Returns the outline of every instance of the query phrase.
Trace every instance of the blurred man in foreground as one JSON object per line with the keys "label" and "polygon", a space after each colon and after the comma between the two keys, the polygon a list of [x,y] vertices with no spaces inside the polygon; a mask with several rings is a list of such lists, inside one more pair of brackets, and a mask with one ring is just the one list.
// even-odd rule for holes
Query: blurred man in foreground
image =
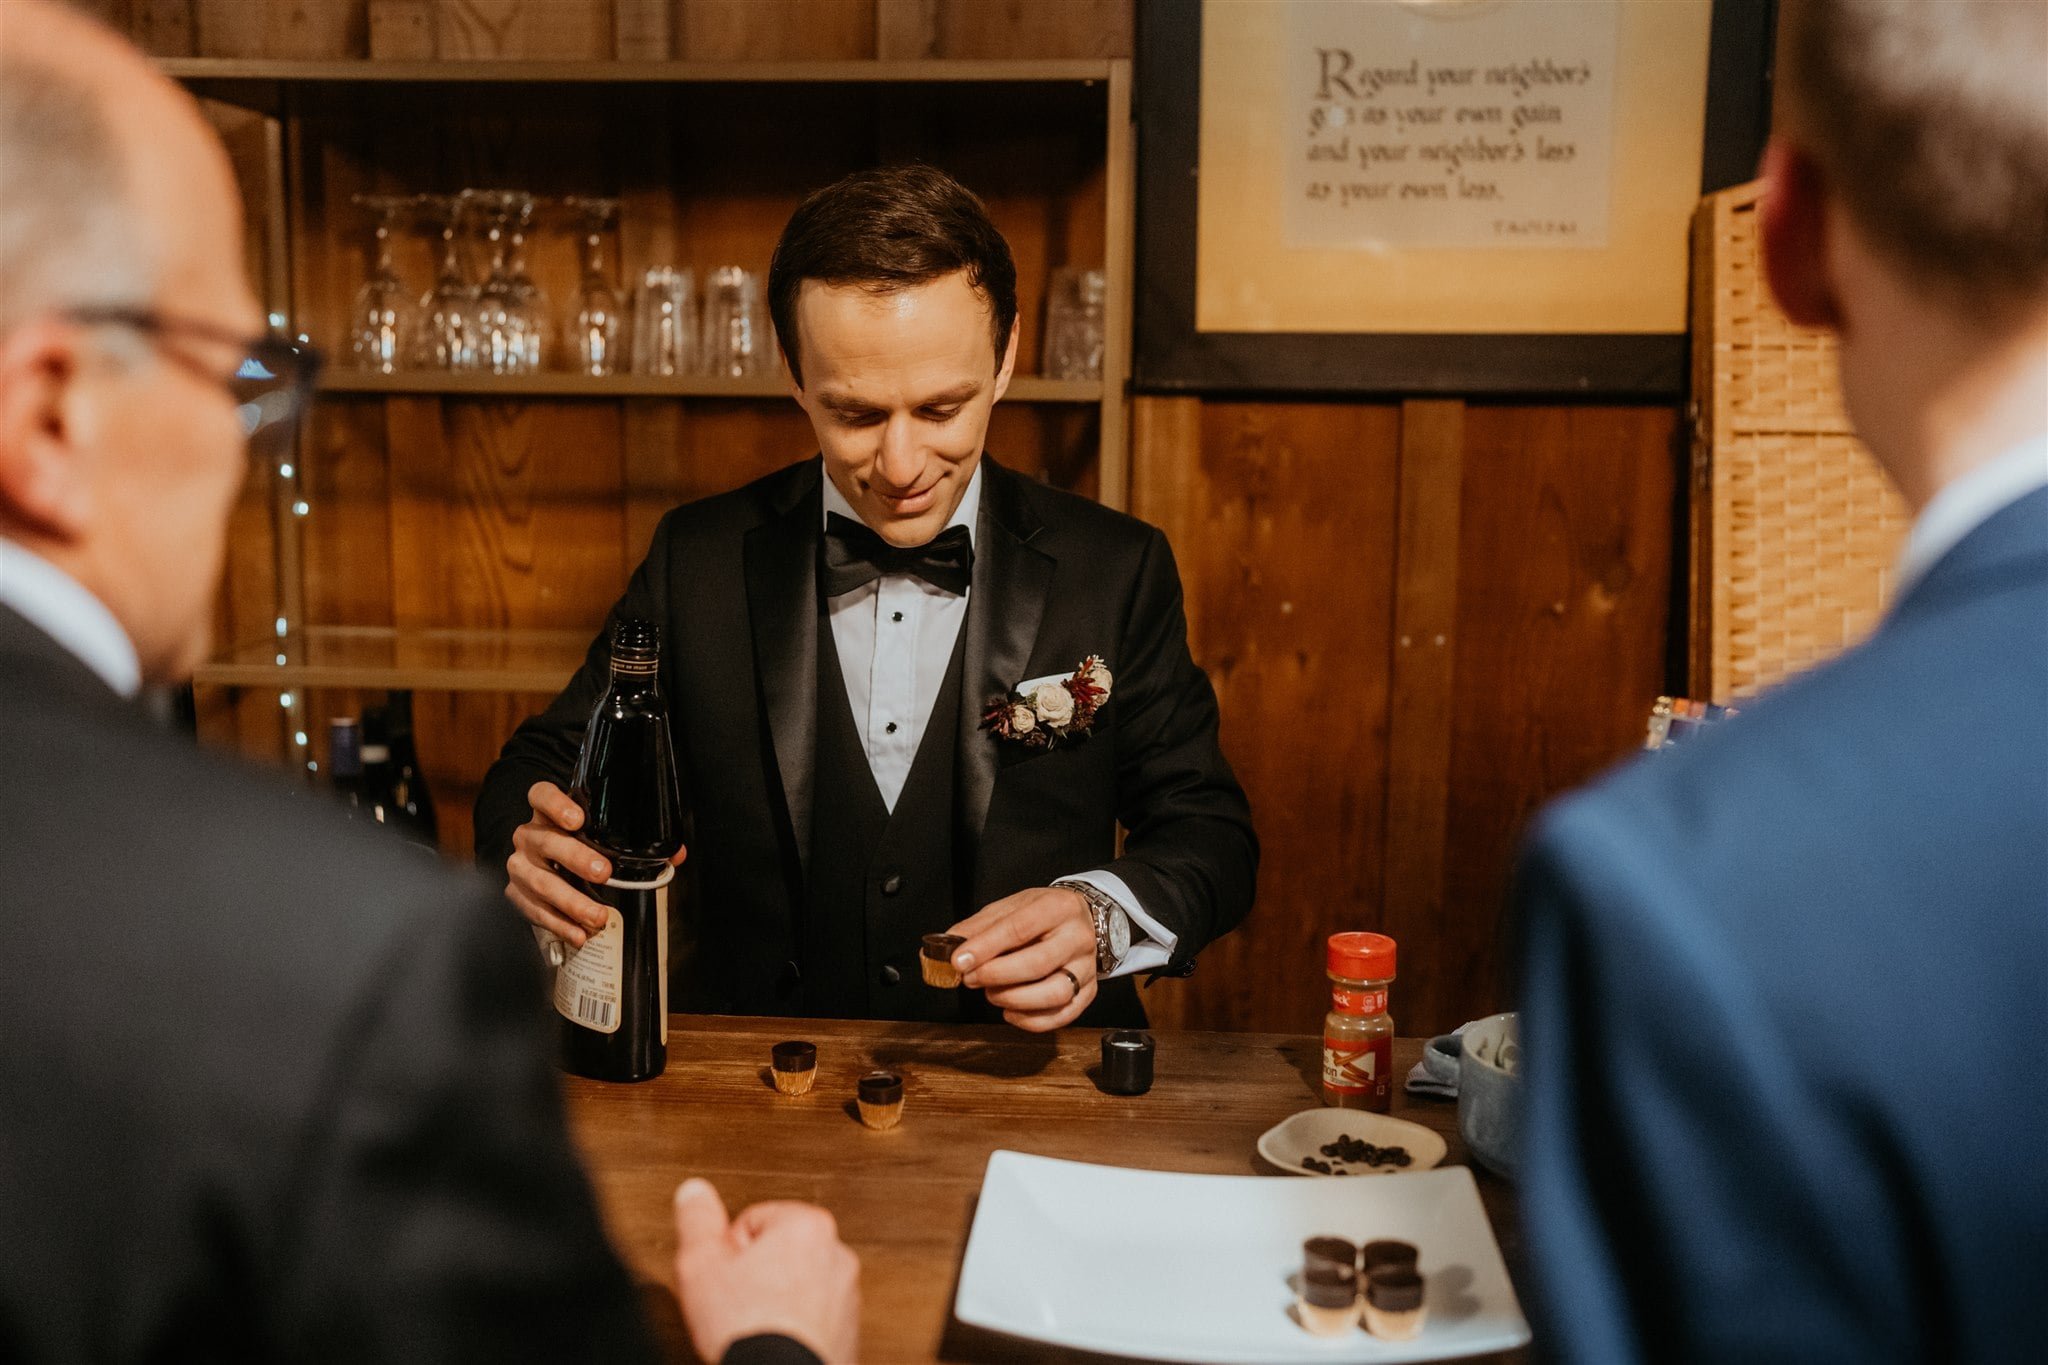
{"label": "blurred man in foreground", "polygon": [[1532,1070],[1521,1179],[1539,1340],[1564,1361],[1844,1361],[2040,1359],[2040,1289],[2048,1280],[2048,1170],[2038,1156],[2048,1102],[2038,1038],[2048,930],[2048,9],[2040,0],[1787,0],[1781,15],[1778,126],[1765,158],[1762,227],[1772,288],[1791,319],[1838,335],[1844,396],[1859,431],[1917,513],[1892,608],[1873,638],[1681,749],[1637,764],[1545,816],[1524,863],[1524,1033]]}
{"label": "blurred man in foreground", "polygon": [[[0,933],[8,973],[0,1020],[0,1360],[641,1360],[652,1355],[632,1285],[611,1251],[565,1133],[530,944],[490,891],[451,874],[426,874],[396,842],[341,820],[147,725],[130,702],[143,684],[180,681],[203,655],[230,506],[245,477],[245,433],[283,426],[311,380],[307,358],[269,336],[242,274],[237,196],[226,158],[191,101],[112,34],[39,0],[8,0],[0,9],[0,826]],[[732,1361],[850,1360],[858,1314],[855,1264],[821,1210],[759,1205],[729,1225],[716,1193],[695,1180],[676,1193],[682,1295],[699,1350]],[[782,1304],[790,1273],[820,1287],[809,1304]]]}

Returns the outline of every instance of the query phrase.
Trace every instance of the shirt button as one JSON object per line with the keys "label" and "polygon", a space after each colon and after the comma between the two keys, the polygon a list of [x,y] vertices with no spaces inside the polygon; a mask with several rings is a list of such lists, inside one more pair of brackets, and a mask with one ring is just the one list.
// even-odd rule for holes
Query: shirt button
{"label": "shirt button", "polygon": [[904,884],[904,877],[899,873],[891,872],[882,880],[880,889],[885,896],[895,896],[899,894]]}
{"label": "shirt button", "polygon": [[899,970],[893,966],[884,966],[880,973],[881,984],[886,987],[893,987],[899,984],[902,978]]}
{"label": "shirt button", "polygon": [[898,725],[894,722],[888,722],[885,727],[885,732],[892,735],[898,731]]}
{"label": "shirt button", "polygon": [[901,611],[893,612],[892,619],[893,622],[899,623],[903,621],[904,615]]}

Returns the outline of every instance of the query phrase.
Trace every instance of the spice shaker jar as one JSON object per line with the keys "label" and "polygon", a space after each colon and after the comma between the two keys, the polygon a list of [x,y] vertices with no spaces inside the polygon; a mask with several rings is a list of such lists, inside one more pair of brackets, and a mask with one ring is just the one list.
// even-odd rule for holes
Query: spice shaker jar
{"label": "spice shaker jar", "polygon": [[1387,1112],[1391,1105],[1394,1025],[1388,1011],[1390,985],[1395,975],[1396,943],[1386,935],[1366,932],[1332,934],[1327,944],[1327,970],[1331,986],[1332,1008],[1324,1024],[1323,1091],[1327,1106]]}

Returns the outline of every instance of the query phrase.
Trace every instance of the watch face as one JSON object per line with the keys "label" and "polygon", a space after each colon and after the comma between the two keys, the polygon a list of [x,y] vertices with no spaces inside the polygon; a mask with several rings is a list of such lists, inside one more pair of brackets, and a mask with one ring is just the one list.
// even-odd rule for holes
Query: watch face
{"label": "watch face", "polygon": [[1108,914],[1108,928],[1111,953],[1116,961],[1120,962],[1128,953],[1131,942],[1131,927],[1128,915],[1119,908]]}

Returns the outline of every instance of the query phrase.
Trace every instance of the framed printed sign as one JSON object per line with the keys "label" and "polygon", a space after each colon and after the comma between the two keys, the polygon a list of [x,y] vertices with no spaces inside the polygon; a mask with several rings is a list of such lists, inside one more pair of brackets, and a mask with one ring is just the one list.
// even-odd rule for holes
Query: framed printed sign
{"label": "framed printed sign", "polygon": [[1140,26],[1141,184],[1137,383],[1148,390],[1676,396],[1684,384],[1689,220],[1701,191],[1749,177],[1766,127],[1771,5],[1759,0],[1147,0]]}

